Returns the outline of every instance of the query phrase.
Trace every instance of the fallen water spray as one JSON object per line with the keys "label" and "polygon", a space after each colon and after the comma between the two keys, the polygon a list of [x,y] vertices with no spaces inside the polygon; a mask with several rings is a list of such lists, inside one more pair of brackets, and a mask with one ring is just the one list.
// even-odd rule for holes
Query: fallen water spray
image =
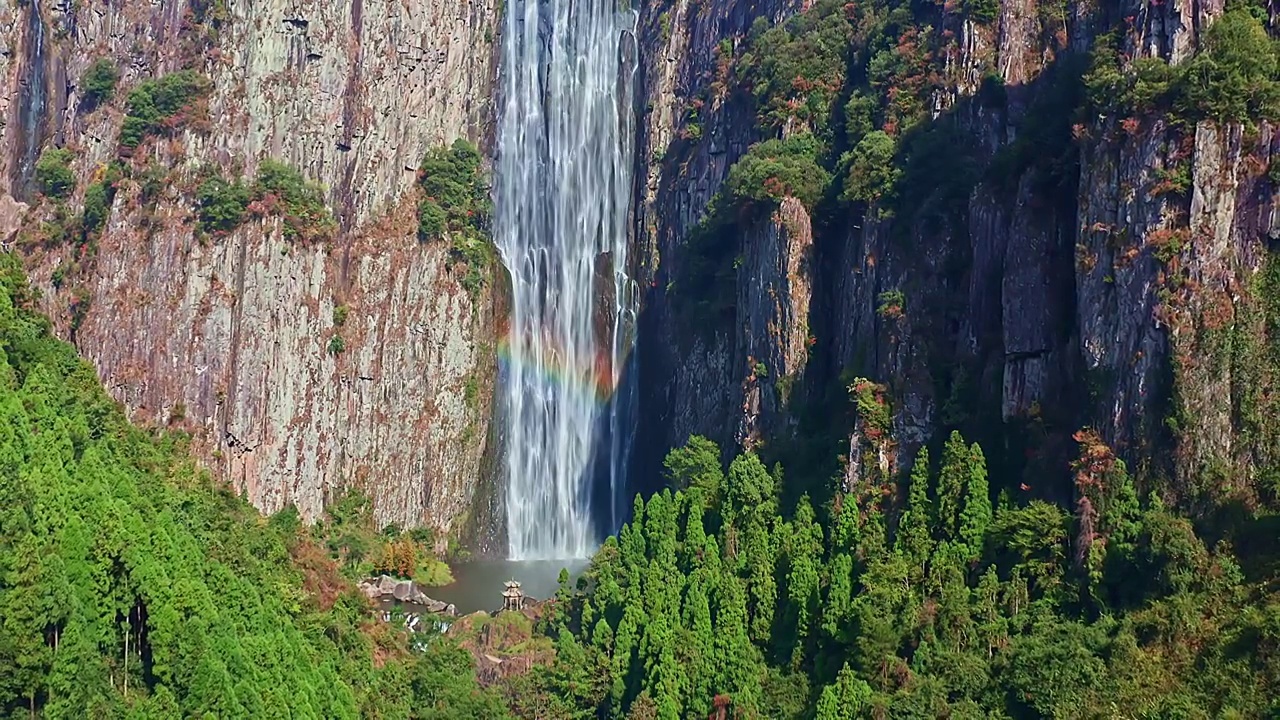
{"label": "fallen water spray", "polygon": [[[516,560],[588,556],[597,542],[596,514],[616,525],[630,439],[631,392],[621,383],[631,356],[636,294],[627,271],[627,229],[633,164],[632,87],[635,64],[635,13],[620,8],[617,0],[508,0],[502,63],[502,109],[498,136],[495,238],[513,283],[511,317],[502,380],[509,555]],[[609,508],[592,509],[596,480],[607,472]]]}

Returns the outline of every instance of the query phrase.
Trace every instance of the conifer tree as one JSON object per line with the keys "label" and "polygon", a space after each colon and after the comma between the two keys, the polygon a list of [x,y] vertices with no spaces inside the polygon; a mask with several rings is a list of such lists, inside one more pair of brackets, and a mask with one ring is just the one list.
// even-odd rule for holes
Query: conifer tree
{"label": "conifer tree", "polygon": [[964,505],[960,520],[960,538],[968,549],[967,562],[975,562],[982,554],[987,530],[993,517],[993,511],[990,498],[985,458],[980,447],[975,443],[970,448],[970,464],[965,486]]}
{"label": "conifer tree", "polygon": [[792,666],[798,667],[811,624],[816,620],[818,610],[819,578],[819,567],[822,550],[822,533],[816,522],[812,506],[807,495],[799,501],[788,539],[787,600],[793,636],[787,639],[791,647]]}
{"label": "conifer tree", "polygon": [[924,578],[925,568],[933,548],[933,543],[929,530],[930,506],[927,494],[929,479],[929,456],[927,448],[922,447],[918,452],[910,474],[907,507],[900,520],[895,547],[907,560],[912,568],[910,577],[914,584],[919,584]]}
{"label": "conifer tree", "polygon": [[952,431],[944,447],[937,492],[937,538],[944,540],[957,539],[964,488],[971,473],[970,468],[972,460],[969,450],[958,431]]}

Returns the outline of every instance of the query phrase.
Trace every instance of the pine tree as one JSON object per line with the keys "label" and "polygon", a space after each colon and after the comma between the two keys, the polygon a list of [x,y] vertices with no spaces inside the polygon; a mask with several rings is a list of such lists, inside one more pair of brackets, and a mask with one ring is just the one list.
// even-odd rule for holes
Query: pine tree
{"label": "pine tree", "polygon": [[971,446],[969,472],[966,480],[964,496],[964,507],[960,520],[960,538],[968,548],[967,560],[974,563],[982,554],[987,530],[992,520],[993,514],[989,491],[985,458],[980,447],[976,443]]}
{"label": "pine tree", "polygon": [[756,690],[759,684],[756,660],[756,652],[747,635],[748,620],[745,595],[739,580],[729,574],[718,582],[714,599],[713,623],[715,630],[715,653],[717,665],[715,688],[718,694],[728,694],[736,708],[750,708],[755,706]]}
{"label": "pine tree", "polygon": [[912,567],[911,578],[913,583],[918,584],[923,580],[926,566],[933,548],[933,543],[929,530],[930,506],[927,494],[929,479],[929,456],[927,448],[922,447],[918,452],[910,474],[907,507],[900,520],[895,545],[896,549],[906,558]]}
{"label": "pine tree", "polygon": [[793,635],[787,639],[791,647],[792,666],[798,669],[804,648],[804,644],[818,611],[819,571],[822,549],[822,532],[815,519],[813,508],[806,494],[799,502],[788,540],[787,602]]}
{"label": "pine tree", "polygon": [[687,674],[690,684],[686,705],[690,714],[699,717],[705,717],[709,712],[715,692],[714,684],[716,665],[714,654],[716,638],[712,622],[707,571],[699,569],[690,576],[682,610],[682,620],[688,631],[688,654],[690,658]]}
{"label": "pine tree", "polygon": [[945,540],[956,539],[958,534],[963,491],[969,477],[972,457],[959,432],[953,430],[944,447],[937,492],[937,538]]}

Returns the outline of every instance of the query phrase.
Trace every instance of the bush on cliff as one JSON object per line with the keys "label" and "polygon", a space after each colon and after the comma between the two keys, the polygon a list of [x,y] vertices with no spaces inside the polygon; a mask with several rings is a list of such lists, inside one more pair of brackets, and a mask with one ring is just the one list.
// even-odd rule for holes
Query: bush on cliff
{"label": "bush on cliff", "polygon": [[76,179],[70,165],[75,156],[70,150],[63,148],[51,148],[42,153],[35,166],[34,178],[37,186],[41,193],[47,196],[57,198],[64,198],[75,189]]}
{"label": "bush on cliff", "polygon": [[448,147],[432,148],[425,156],[418,175],[421,195],[418,210],[419,219],[418,234],[420,240],[429,241],[449,236],[451,256],[465,267],[460,282],[474,297],[483,287],[485,275],[494,262],[494,248],[488,234],[489,219],[492,212],[492,205],[479,151],[474,145],[463,139],[457,139]]}
{"label": "bush on cliff", "polygon": [[816,204],[830,179],[826,170],[818,164],[819,143],[812,134],[802,133],[783,140],[771,139],[755,145],[730,169],[726,183],[730,196],[740,203],[776,203],[787,197],[796,197],[810,210]]}
{"label": "bush on cliff", "polygon": [[121,128],[119,143],[123,148],[131,149],[138,145],[149,135],[161,134],[182,126],[191,119],[203,115],[204,110],[196,102],[206,97],[212,86],[208,79],[194,70],[183,70],[159,78],[143,81],[128,94],[126,101],[127,114]]}
{"label": "bush on cliff", "polygon": [[323,188],[318,184],[307,181],[297,169],[280,161],[268,158],[261,162],[253,188],[255,201],[249,209],[258,214],[279,214],[282,218],[285,238],[292,240],[315,241],[327,238],[336,230],[336,223],[323,200]]}
{"label": "bush on cliff", "polygon": [[80,82],[81,95],[86,105],[91,108],[111,99],[119,79],[119,71],[114,62],[107,58],[98,58],[86,70]]}
{"label": "bush on cliff", "polygon": [[419,209],[419,237],[423,240],[433,240],[448,232],[470,232],[483,233],[491,211],[488,186],[483,174],[479,150],[465,139],[456,139],[449,148],[441,147],[430,149],[422,161],[419,173],[419,185],[423,194]]}
{"label": "bush on cliff", "polygon": [[198,211],[198,220],[201,230],[207,233],[223,233],[231,231],[241,223],[245,216],[251,197],[250,189],[238,180],[230,181],[217,176],[206,179],[197,189]]}
{"label": "bush on cliff", "polygon": [[332,214],[324,203],[322,186],[306,180],[298,170],[280,161],[268,158],[260,164],[257,177],[251,186],[238,179],[228,180],[216,175],[206,178],[197,189],[197,216],[201,231],[208,233],[224,233],[232,231],[251,214],[260,217],[280,216],[285,239],[313,242],[330,238],[337,227]]}

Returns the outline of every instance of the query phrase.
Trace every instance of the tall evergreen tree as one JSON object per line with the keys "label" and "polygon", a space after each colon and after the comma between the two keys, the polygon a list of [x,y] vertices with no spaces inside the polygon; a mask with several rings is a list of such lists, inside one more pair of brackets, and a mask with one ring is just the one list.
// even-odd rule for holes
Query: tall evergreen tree
{"label": "tall evergreen tree", "polygon": [[963,499],[964,488],[971,474],[972,457],[959,432],[953,430],[944,446],[937,491],[937,538],[944,540],[958,539],[960,516]]}
{"label": "tall evergreen tree", "polygon": [[980,447],[975,443],[969,448],[970,462],[964,490],[964,505],[960,520],[960,539],[968,549],[967,560],[972,563],[982,555],[987,530],[993,518],[993,510],[990,498],[985,457]]}
{"label": "tall evergreen tree", "polygon": [[922,447],[918,452],[910,474],[907,507],[900,520],[895,544],[896,548],[907,560],[912,568],[910,577],[913,583],[918,585],[924,578],[926,565],[932,552],[933,544],[929,529],[930,505],[927,494],[929,482],[929,456],[927,448]]}

